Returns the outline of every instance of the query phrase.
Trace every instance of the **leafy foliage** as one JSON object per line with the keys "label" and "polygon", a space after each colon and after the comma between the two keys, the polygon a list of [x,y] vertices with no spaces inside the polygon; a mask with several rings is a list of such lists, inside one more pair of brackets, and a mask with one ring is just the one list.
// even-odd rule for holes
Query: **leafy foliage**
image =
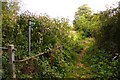
{"label": "leafy foliage", "polygon": [[[87,71],[82,68],[82,66],[77,67],[76,65],[80,52],[82,52],[86,53],[82,59],[82,63],[83,63],[90,68],[90,78],[99,79],[118,79],[120,72],[119,68],[120,64],[120,60],[119,55],[117,56],[116,60],[112,59],[117,55],[115,55],[116,53],[120,54],[120,40],[119,33],[120,29],[119,25],[120,21],[120,10],[118,5],[118,8],[109,9],[105,11],[98,13],[96,13],[92,14],[92,12],[90,8],[86,5],[84,5],[78,8],[78,10],[75,14],[75,19],[73,22],[73,29],[68,23],[68,19],[63,18],[59,19],[55,18],[50,18],[47,14],[39,16],[33,14],[28,11],[21,14],[16,14],[19,9],[18,2],[14,3],[15,2],[3,2],[2,5],[3,5],[2,10],[2,43],[4,47],[8,45],[9,44],[14,44],[17,49],[16,53],[15,54],[15,58],[16,60],[20,60],[30,56],[34,56],[35,55],[40,52],[46,52],[43,55],[25,62],[20,63],[16,63],[16,70],[17,78],[32,78],[36,79],[47,78],[53,79],[51,78],[71,78],[82,77]],[[7,66],[8,66],[8,56],[7,54],[3,54],[2,58],[3,66],[3,78],[10,80],[9,79],[9,74]],[[28,53],[28,20],[32,20],[36,23],[32,26],[31,33],[31,42],[32,42],[31,46],[32,50],[30,55]],[[89,45],[83,45],[84,41],[82,40],[87,40],[92,43]],[[90,38],[91,40],[92,41],[89,41]],[[93,41],[95,38],[95,41],[91,42]]]}
{"label": "leafy foliage", "polygon": [[91,68],[92,73],[91,74],[91,78],[98,79],[115,79],[113,80],[119,79],[119,75],[120,71],[118,70],[119,68],[120,63],[119,65],[119,59],[115,60],[112,59],[112,55],[108,55],[109,53],[104,52],[106,51],[101,50],[97,47],[95,46],[97,45],[94,45],[89,48],[88,49],[85,56],[84,57],[82,61],[82,62]]}
{"label": "leafy foliage", "polygon": [[[87,33],[87,35],[91,33],[92,35],[92,37],[94,37],[96,42],[94,43],[96,44],[88,48],[88,52],[87,50],[86,54],[83,59],[83,63],[90,67],[91,67],[92,75],[91,73],[91,78],[100,79],[118,79],[118,78],[120,71],[116,69],[118,69],[120,64],[119,61],[119,56],[120,50],[119,43],[120,45],[119,40],[120,40],[119,37],[120,33],[119,35],[120,28],[119,30],[120,12],[119,6],[116,8],[112,8],[105,11],[102,11],[99,13],[91,15],[90,19],[92,20],[90,22],[88,17],[87,19],[84,15],[86,15],[85,14],[76,19],[75,20],[74,27],[75,25],[76,30],[80,32],[80,34],[82,30],[84,34]],[[117,57],[115,61],[114,58],[116,57]],[[89,28],[87,27],[90,26]],[[119,55],[116,55],[117,54]]]}
{"label": "leafy foliage", "polygon": [[[101,23],[100,24],[98,30],[97,28],[97,33],[95,34],[95,38],[96,42],[95,45],[91,46],[86,53],[88,53],[84,56],[83,61],[84,63],[91,67],[92,73],[91,77],[97,79],[97,78],[100,79],[113,79],[115,80],[120,78],[118,78],[120,75],[119,76],[120,71],[118,69],[120,65],[119,60],[120,60],[119,51],[119,36],[118,38],[119,32],[119,18],[120,20],[119,16],[120,12],[119,14],[119,8],[113,8],[115,9],[110,9],[106,11],[101,12],[99,15],[100,15],[100,19],[99,19]],[[113,58],[118,57],[115,59]],[[86,62],[87,60],[87,64]],[[117,54],[119,55],[116,55]]]}
{"label": "leafy foliage", "polygon": [[101,13],[101,18],[102,24],[99,30],[99,32],[97,36],[96,37],[97,42],[100,47],[104,49],[113,53],[113,54],[117,52],[120,52],[119,50],[120,46],[119,48],[119,41],[120,43],[119,39],[118,35],[119,37],[119,29],[120,31],[119,26],[120,21],[119,23],[120,19],[119,21],[120,18],[119,15],[120,17],[120,12],[118,8],[114,8],[116,9],[111,9]]}
{"label": "leafy foliage", "polygon": [[91,37],[95,36],[95,34],[100,25],[100,15],[97,13],[92,14],[92,12],[90,8],[86,5],[82,5],[84,6],[80,6],[78,9],[78,11],[76,11],[75,18],[75,20],[73,22],[75,30],[82,34],[83,36],[87,37]]}
{"label": "leafy foliage", "polygon": [[[3,46],[7,46],[9,44],[14,44],[17,49],[15,56],[16,60],[20,60],[26,58],[26,57],[34,55],[40,52],[45,52],[45,54],[39,57],[34,60],[28,61],[21,63],[16,63],[16,73],[18,78],[52,78],[56,77],[58,78],[71,77],[75,77],[71,74],[75,66],[75,62],[77,54],[82,48],[83,47],[79,44],[73,42],[75,41],[70,37],[69,38],[70,32],[70,27],[68,24],[68,20],[64,18],[58,19],[54,18],[52,19],[47,15],[39,16],[33,15],[33,14],[29,12],[26,12],[19,15],[16,15],[16,21],[12,20],[13,19],[8,20],[13,22],[7,22],[8,24],[12,24],[10,25],[6,25],[7,17],[3,16],[4,19],[3,24]],[[28,21],[29,19],[33,20],[35,23],[36,24],[32,26],[31,35],[31,45],[32,51],[30,55],[28,55]],[[7,55],[3,55],[3,63],[4,69],[3,67],[4,73],[3,78],[7,79],[9,75],[8,70],[6,70],[7,63],[8,59],[7,58],[6,59]],[[3,15],[6,15],[6,13],[3,13]],[[12,16],[8,15],[9,16],[12,18],[13,18]]]}

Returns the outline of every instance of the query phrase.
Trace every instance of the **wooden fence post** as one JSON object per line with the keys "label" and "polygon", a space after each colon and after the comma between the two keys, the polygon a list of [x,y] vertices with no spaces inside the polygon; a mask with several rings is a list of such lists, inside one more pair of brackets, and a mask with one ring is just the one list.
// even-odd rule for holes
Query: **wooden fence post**
{"label": "wooden fence post", "polygon": [[15,67],[14,60],[15,62],[14,54],[14,50],[13,52],[14,48],[14,45],[10,45],[8,46],[8,50],[9,62],[9,69],[11,78],[15,79],[16,77],[15,71]]}

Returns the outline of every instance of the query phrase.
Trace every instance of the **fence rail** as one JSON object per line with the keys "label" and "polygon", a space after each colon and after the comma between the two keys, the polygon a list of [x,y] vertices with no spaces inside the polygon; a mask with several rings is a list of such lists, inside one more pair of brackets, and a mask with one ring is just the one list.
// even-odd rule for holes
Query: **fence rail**
{"label": "fence rail", "polygon": [[15,67],[15,63],[18,63],[23,62],[28,60],[33,59],[44,54],[46,52],[42,52],[30,57],[26,58],[22,60],[15,60],[15,54],[14,54],[17,49],[14,48],[14,45],[9,45],[8,48],[4,47],[0,47],[0,49],[4,51],[8,51],[9,63],[9,70],[11,79],[14,79],[12,80],[16,79],[16,76],[15,71],[16,73]]}
{"label": "fence rail", "polygon": [[8,50],[8,48],[4,47],[0,47],[0,50]]}
{"label": "fence rail", "polygon": [[44,51],[43,53],[39,53],[34,56],[32,56],[22,60],[15,60],[14,63],[24,62],[25,61],[36,58],[37,57],[44,54]]}

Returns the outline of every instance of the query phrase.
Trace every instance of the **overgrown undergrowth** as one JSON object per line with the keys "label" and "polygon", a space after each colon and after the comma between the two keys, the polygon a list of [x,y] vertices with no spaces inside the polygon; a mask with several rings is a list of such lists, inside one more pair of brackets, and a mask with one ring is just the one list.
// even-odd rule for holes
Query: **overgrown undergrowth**
{"label": "overgrown undergrowth", "polygon": [[82,58],[82,63],[86,65],[86,66],[90,68],[91,72],[90,77],[96,79],[107,79],[107,80],[109,79],[118,80],[118,77],[120,72],[119,68],[120,68],[119,64],[120,66],[119,62],[120,58],[119,56],[116,60],[113,60],[113,58],[111,54],[106,52],[105,51],[100,49],[94,44],[92,45],[87,49],[86,54],[85,53],[83,60]]}

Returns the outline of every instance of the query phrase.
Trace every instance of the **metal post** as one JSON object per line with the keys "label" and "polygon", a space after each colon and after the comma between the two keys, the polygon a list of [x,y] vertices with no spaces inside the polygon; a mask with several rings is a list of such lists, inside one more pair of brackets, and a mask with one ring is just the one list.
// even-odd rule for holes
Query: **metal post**
{"label": "metal post", "polygon": [[9,62],[9,69],[11,77],[11,78],[15,79],[16,77],[15,71],[15,67],[14,60],[15,62],[14,54],[14,50],[13,52],[14,48],[14,45],[10,45],[8,46],[8,50]]}
{"label": "metal post", "polygon": [[29,27],[28,34],[28,51],[30,55],[31,52],[31,22],[32,21],[28,20]]}
{"label": "metal post", "polygon": [[118,3],[118,7],[120,10],[120,0]]}

